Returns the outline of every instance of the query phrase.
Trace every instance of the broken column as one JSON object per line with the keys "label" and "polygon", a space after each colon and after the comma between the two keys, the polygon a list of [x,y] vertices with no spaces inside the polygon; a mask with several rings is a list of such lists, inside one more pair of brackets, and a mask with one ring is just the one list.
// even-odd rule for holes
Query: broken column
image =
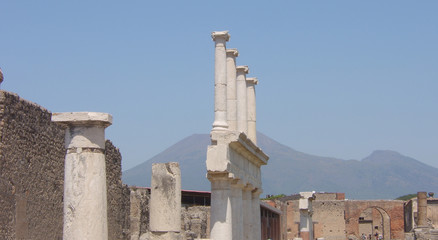
{"label": "broken column", "polygon": [[237,49],[226,49],[227,57],[227,120],[229,125],[228,129],[232,131],[237,131],[237,104],[236,73],[236,58],[239,54]]}
{"label": "broken column", "polygon": [[258,83],[258,79],[256,78],[246,78],[247,88],[247,118],[248,138],[252,140],[254,142],[253,143],[257,144],[256,127],[256,100],[255,87]]}
{"label": "broken column", "polygon": [[248,66],[237,66],[236,68],[237,74],[236,78],[237,98],[237,131],[247,134],[248,129],[247,116],[247,92],[246,79],[246,75],[249,71],[249,70]]}
{"label": "broken column", "polygon": [[417,218],[418,216],[417,223],[417,227],[426,227],[427,225],[427,193],[425,192],[418,192],[417,195]]}
{"label": "broken column", "polygon": [[312,216],[313,212],[312,207],[312,202],[315,198],[314,192],[300,192],[299,206],[300,214],[300,237],[304,240],[313,240],[313,227]]}
{"label": "broken column", "polygon": [[177,162],[171,162],[169,163],[156,163],[152,165],[151,191],[150,208],[150,239],[170,239],[168,240],[180,239],[181,223],[181,177],[179,165]]}
{"label": "broken column", "polygon": [[215,43],[215,118],[213,124],[213,131],[219,131],[228,129],[227,116],[227,70],[226,47],[226,42],[229,40],[230,36],[227,31],[216,31],[211,34],[212,39]]}
{"label": "broken column", "polygon": [[106,113],[84,112],[71,112],[67,113],[54,113],[51,120],[66,127],[65,144],[67,151],[65,158],[64,189],[64,213],[63,240],[92,239],[99,240],[108,238],[107,213],[107,193],[106,178],[105,157],[104,153],[105,147],[105,128],[112,124],[112,116]]}

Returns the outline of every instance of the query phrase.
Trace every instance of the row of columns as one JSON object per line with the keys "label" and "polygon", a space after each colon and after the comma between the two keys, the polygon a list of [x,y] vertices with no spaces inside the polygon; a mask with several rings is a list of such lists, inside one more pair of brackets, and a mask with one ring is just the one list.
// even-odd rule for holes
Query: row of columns
{"label": "row of columns", "polygon": [[232,239],[245,240],[255,240],[261,238],[260,202],[260,197],[261,191],[250,184],[244,185],[241,180],[227,178],[229,174],[221,173],[219,174],[209,174],[208,176],[211,183],[211,231],[210,233],[211,239],[218,240],[224,239],[228,240]]}
{"label": "row of columns", "polygon": [[255,86],[258,82],[257,78],[247,78],[246,76],[249,72],[248,66],[236,66],[236,59],[239,55],[238,49],[226,49],[226,43],[230,37],[227,31],[219,31],[211,33],[212,38],[215,43],[215,117],[212,131],[221,131],[226,130],[243,132],[256,144],[256,111]]}

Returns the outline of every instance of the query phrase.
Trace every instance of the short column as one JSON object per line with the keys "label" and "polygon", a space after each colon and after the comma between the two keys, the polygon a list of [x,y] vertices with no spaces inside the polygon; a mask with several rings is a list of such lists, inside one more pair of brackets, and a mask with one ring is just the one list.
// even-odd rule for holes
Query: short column
{"label": "short column", "polygon": [[175,162],[168,163],[156,163],[152,165],[151,189],[150,210],[150,221],[151,239],[166,239],[173,240],[180,239],[181,223],[181,177],[179,163]]}
{"label": "short column", "polygon": [[242,191],[244,186],[241,180],[233,180],[232,184],[231,185],[231,192],[232,198],[231,202],[232,210],[232,217],[233,221],[232,223],[233,239],[243,239],[243,214],[242,216],[243,211],[242,210],[243,206],[242,195]]}
{"label": "short column", "polygon": [[247,119],[247,92],[246,79],[246,75],[249,71],[249,70],[248,66],[238,66],[236,67],[237,75],[236,79],[237,97],[237,131],[246,133],[247,134],[248,130]]}
{"label": "short column", "polygon": [[255,87],[258,83],[258,79],[256,78],[246,78],[247,88],[247,108],[248,134],[248,138],[252,140],[253,143],[257,144],[257,140],[256,119],[256,100]]}
{"label": "short column", "polygon": [[212,38],[215,43],[215,118],[213,123],[213,127],[212,131],[219,131],[228,129],[227,118],[227,71],[226,48],[226,43],[229,39],[230,36],[227,31],[216,31],[211,34]]}
{"label": "short column", "polygon": [[210,213],[211,211],[210,223],[211,229],[210,234],[210,238],[216,240],[228,240],[232,239],[232,222],[231,191],[231,182],[228,177],[228,173],[224,173],[214,174],[208,173],[208,178],[211,183],[211,204]]}
{"label": "short column", "polygon": [[253,215],[252,220],[252,230],[251,228],[252,238],[250,239],[259,240],[261,239],[261,225],[260,206],[260,194],[262,193],[261,189],[255,188],[252,192],[251,197],[252,195],[252,211]]}
{"label": "short column", "polygon": [[237,129],[237,105],[236,73],[236,58],[239,54],[237,49],[226,49],[227,57],[227,119],[229,127],[228,128],[229,130],[236,131]]}
{"label": "short column", "polygon": [[64,213],[63,240],[93,239],[98,240],[108,239],[107,212],[107,193],[106,178],[105,157],[104,153],[105,147],[105,128],[112,124],[112,116],[106,113],[81,112],[69,113],[54,113],[52,116],[52,121],[67,127],[65,139],[65,144],[67,151],[65,159],[64,192]]}
{"label": "short column", "polygon": [[427,193],[425,192],[417,192],[417,212],[418,218],[417,223],[417,227],[426,227],[427,225]]}
{"label": "short column", "polygon": [[251,184],[247,184],[243,189],[242,195],[243,205],[243,235],[244,235],[243,239],[246,240],[252,240],[253,234],[251,233],[253,221],[252,202],[252,191],[254,188]]}

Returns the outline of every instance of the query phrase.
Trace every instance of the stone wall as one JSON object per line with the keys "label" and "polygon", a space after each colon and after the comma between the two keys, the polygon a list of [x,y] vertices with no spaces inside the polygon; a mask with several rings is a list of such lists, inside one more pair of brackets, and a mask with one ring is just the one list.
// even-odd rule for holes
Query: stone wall
{"label": "stone wall", "polygon": [[6,239],[62,239],[63,213],[63,180],[65,151],[64,146],[64,131],[51,121],[51,112],[31,102],[21,99],[18,95],[4,91],[0,91],[0,211],[0,235]]}
{"label": "stone wall", "polygon": [[345,238],[345,222],[344,215],[345,205],[345,201],[336,200],[332,200],[322,201],[317,200],[313,202],[313,207],[314,213],[312,217],[314,222],[314,226],[315,238],[323,238],[326,240],[336,240]]}
{"label": "stone wall", "polygon": [[[65,154],[64,141],[65,131],[57,125],[51,121],[51,112],[36,104],[23,99],[16,94],[0,90],[0,233],[1,239],[62,239],[63,217],[63,196],[64,162]],[[129,189],[121,183],[121,156],[119,150],[113,146],[110,141],[106,141],[106,160],[108,196],[108,218],[109,240],[129,239]]]}
{"label": "stone wall", "polygon": [[181,216],[182,227],[182,231],[184,236],[187,240],[191,239],[204,238],[209,238],[209,233],[210,225],[209,227],[210,221],[209,223],[210,217],[210,206],[191,206],[189,207],[182,207]]}

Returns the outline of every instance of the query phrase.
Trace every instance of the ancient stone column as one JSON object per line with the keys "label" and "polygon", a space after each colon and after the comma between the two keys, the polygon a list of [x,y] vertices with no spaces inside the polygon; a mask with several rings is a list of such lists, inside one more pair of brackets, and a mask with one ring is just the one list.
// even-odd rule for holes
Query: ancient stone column
{"label": "ancient stone column", "polygon": [[252,191],[254,188],[250,183],[243,188],[242,196],[243,202],[242,208],[243,206],[243,230],[244,240],[252,240],[253,235],[252,231],[253,227],[253,214],[252,195]]}
{"label": "ancient stone column", "polygon": [[427,226],[427,193],[425,192],[418,192],[417,195],[417,213],[418,211],[417,217],[418,215],[417,226],[419,227],[423,227]]}
{"label": "ancient stone column", "polygon": [[169,163],[156,163],[152,165],[151,189],[150,210],[149,209],[150,217],[150,221],[151,239],[167,239],[171,240],[176,239],[180,239],[181,223],[181,177],[179,165],[177,162],[171,162]]}
{"label": "ancient stone column", "polygon": [[243,234],[243,213],[242,209],[243,205],[242,198],[242,192],[244,185],[241,180],[233,180],[232,184],[231,185],[231,192],[232,198],[231,202],[232,212],[232,219],[233,219],[232,223],[233,239],[244,239]]}
{"label": "ancient stone column", "polygon": [[211,183],[211,206],[210,210],[211,214],[211,226],[210,239],[219,240],[228,240],[233,239],[232,228],[232,215],[231,198],[232,200],[231,191],[231,181],[228,177],[228,173],[221,173],[217,174],[208,174],[208,177]]}
{"label": "ancient stone column", "polygon": [[256,133],[257,135],[256,124],[256,100],[255,87],[258,83],[258,82],[257,78],[246,78],[247,88],[247,116],[248,124],[247,122],[248,130],[248,138],[251,139],[254,144],[257,144],[257,138]]}
{"label": "ancient stone column", "polygon": [[237,104],[236,73],[236,58],[239,54],[237,49],[227,49],[226,54],[227,52],[227,119],[229,127],[228,128],[229,130],[236,131],[237,129]]}
{"label": "ancient stone column", "polygon": [[312,202],[315,198],[315,196],[313,192],[300,192],[299,206],[300,214],[300,237],[304,240],[313,240],[313,225],[312,216],[313,212],[312,207]]}
{"label": "ancient stone column", "polygon": [[215,118],[213,123],[213,127],[212,131],[219,131],[228,129],[227,118],[227,70],[226,47],[226,43],[229,39],[230,36],[227,31],[216,31],[211,34],[213,41],[215,41]]}
{"label": "ancient stone column", "polygon": [[261,239],[261,225],[260,206],[260,194],[262,193],[261,189],[254,189],[251,194],[252,200],[251,205],[253,215],[252,218],[252,226],[251,224],[252,230],[251,228],[252,238],[250,239],[259,240]]}
{"label": "ancient stone column", "polygon": [[105,147],[105,128],[112,124],[112,116],[106,113],[84,112],[72,112],[68,113],[55,113],[51,116],[53,121],[66,127],[65,146],[67,150],[65,159],[64,192],[64,213],[63,240],[73,240],[86,239],[101,240],[108,239],[107,212],[107,193],[106,178],[105,157],[104,153]]}
{"label": "ancient stone column", "polygon": [[247,113],[248,112],[247,107],[247,92],[246,79],[246,75],[249,71],[249,70],[248,66],[238,66],[236,67],[237,75],[236,79],[237,97],[237,131],[246,133],[247,134],[248,130]]}

